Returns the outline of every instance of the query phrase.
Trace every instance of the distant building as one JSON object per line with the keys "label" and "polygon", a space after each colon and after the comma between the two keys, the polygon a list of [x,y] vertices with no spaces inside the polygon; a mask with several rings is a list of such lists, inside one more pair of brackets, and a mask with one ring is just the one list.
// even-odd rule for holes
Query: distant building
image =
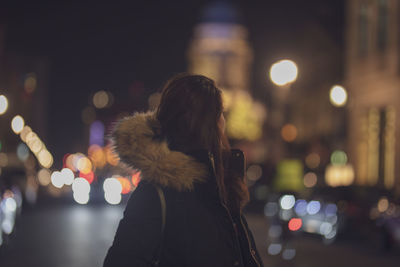
{"label": "distant building", "polygon": [[190,73],[201,74],[211,78],[216,82],[217,86],[223,90],[224,94],[224,103],[227,114],[227,132],[229,137],[236,140],[246,140],[253,141],[261,139],[263,133],[262,129],[265,118],[265,108],[261,103],[255,102],[250,94],[250,73],[253,61],[253,52],[251,47],[247,38],[248,32],[246,28],[241,22],[240,15],[237,9],[232,6],[228,1],[216,1],[205,7],[201,19],[194,31],[194,35],[188,49],[188,70]]}
{"label": "distant building", "polygon": [[349,133],[348,146],[350,159],[355,167],[356,183],[360,185],[376,186],[400,193],[400,133],[400,40],[400,2],[396,0],[376,0],[372,1],[360,0],[348,0],[347,5],[346,84],[349,91]]}

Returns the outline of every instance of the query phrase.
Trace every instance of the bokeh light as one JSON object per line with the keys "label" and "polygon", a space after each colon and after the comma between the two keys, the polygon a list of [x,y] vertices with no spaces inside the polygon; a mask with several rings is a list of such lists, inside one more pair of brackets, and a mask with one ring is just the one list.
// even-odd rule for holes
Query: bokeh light
{"label": "bokeh light", "polygon": [[281,130],[281,135],[283,139],[287,142],[292,142],[297,138],[298,132],[296,127],[292,124],[287,124],[283,126]]}
{"label": "bokeh light", "polygon": [[383,198],[380,198],[377,205],[378,211],[382,213],[386,211],[387,209],[388,211],[389,206],[389,202],[387,198],[385,197],[381,197]]}
{"label": "bokeh light", "polygon": [[316,153],[311,153],[309,154],[308,154],[305,160],[305,162],[308,168],[313,169],[317,168],[319,166],[320,162],[320,156]]}
{"label": "bokeh light", "polygon": [[352,184],[354,182],[355,176],[353,167],[349,164],[345,164],[347,165],[328,165],[325,171],[325,180],[326,184],[333,187],[342,186],[348,186]]}
{"label": "bokeh light", "polygon": [[288,227],[290,231],[295,231],[299,230],[302,226],[302,219],[300,218],[292,218],[288,223]]}
{"label": "bokeh light", "polygon": [[344,151],[340,150],[335,150],[331,155],[331,164],[334,165],[344,165],[346,164],[348,160],[347,155]]}
{"label": "bokeh light", "polygon": [[89,173],[91,172],[93,167],[91,162],[90,159],[85,156],[79,158],[76,164],[76,168],[81,172],[85,174]]}
{"label": "bokeh light", "polygon": [[58,188],[62,188],[64,184],[64,182],[63,178],[61,174],[61,172],[57,171],[56,171],[51,174],[51,182],[54,187]]}
{"label": "bokeh light", "polygon": [[45,168],[50,168],[53,164],[53,157],[47,149],[42,149],[38,154],[37,156],[40,164]]}
{"label": "bokeh light", "polygon": [[38,173],[37,175],[38,179],[40,185],[45,186],[49,185],[51,181],[51,174],[49,170],[44,168],[42,168]]}
{"label": "bokeh light", "polygon": [[314,187],[317,183],[317,175],[313,172],[309,172],[305,174],[303,180],[303,184],[304,182],[305,187],[309,188]]}
{"label": "bokeh light", "polygon": [[89,194],[91,189],[90,186],[89,182],[86,179],[78,177],[79,178],[74,179],[73,183],[72,184],[73,197],[75,201],[79,204],[87,204],[89,200]]}
{"label": "bokeh light", "polygon": [[131,179],[131,181],[134,187],[136,188],[138,185],[140,181],[140,172],[138,171],[134,173],[133,172]]}
{"label": "bokeh light", "polygon": [[64,184],[67,185],[72,185],[73,182],[75,177],[73,171],[68,168],[64,168],[61,170],[61,174]]}
{"label": "bokeh light", "polygon": [[268,246],[268,253],[271,255],[277,255],[281,252],[282,248],[282,245],[278,243],[273,243]]}
{"label": "bokeh light", "polygon": [[120,182],[115,178],[106,178],[103,184],[103,188],[104,192],[112,194],[121,194],[122,192],[122,186]]}
{"label": "bokeh light", "polygon": [[290,60],[285,59],[279,61],[275,63],[271,66],[269,74],[271,81],[275,84],[279,86],[284,86],[288,84],[293,83],[297,78],[298,74],[298,70],[297,66],[294,62]]}
{"label": "bokeh light", "polygon": [[294,207],[295,203],[295,197],[292,195],[285,195],[280,198],[280,205],[282,209],[287,210],[288,210]]}
{"label": "bokeh light", "polygon": [[127,178],[123,177],[118,177],[117,179],[120,183],[122,187],[122,189],[121,193],[123,194],[127,194],[131,192],[132,191],[132,187],[131,183]]}
{"label": "bokeh light", "polygon": [[103,91],[99,91],[95,93],[93,97],[93,103],[96,108],[101,109],[107,107],[107,104],[108,106],[110,100],[108,95],[107,92]]}
{"label": "bokeh light", "polygon": [[14,133],[19,134],[23,129],[25,124],[24,120],[20,115],[16,115],[12,120],[11,123],[11,127],[14,132]]}
{"label": "bokeh light", "polygon": [[4,114],[7,111],[8,107],[8,100],[4,95],[0,95],[0,115]]}
{"label": "bokeh light", "polygon": [[29,73],[26,78],[24,82],[24,88],[27,93],[30,94],[34,92],[36,88],[37,84],[37,79],[35,73]]}
{"label": "bokeh light", "polygon": [[307,213],[311,215],[317,214],[320,210],[321,209],[321,205],[319,201],[310,201],[307,206]]}
{"label": "bokeh light", "polygon": [[332,87],[330,91],[330,100],[331,104],[337,107],[341,107],[345,105],[347,101],[347,92],[342,86],[336,85]]}
{"label": "bokeh light", "polygon": [[110,204],[112,205],[116,205],[120,203],[122,198],[121,194],[116,194],[105,192],[104,196],[106,201]]}
{"label": "bokeh light", "polygon": [[247,170],[246,175],[247,173],[247,179],[254,182],[258,180],[262,175],[262,169],[260,165],[251,165]]}
{"label": "bokeh light", "polygon": [[29,155],[29,149],[24,143],[20,143],[19,145],[18,143],[17,150],[17,157],[22,161],[26,161],[28,159]]}
{"label": "bokeh light", "polygon": [[23,142],[27,142],[27,135],[32,132],[32,130],[29,126],[25,125],[22,130],[20,134],[20,137]]}

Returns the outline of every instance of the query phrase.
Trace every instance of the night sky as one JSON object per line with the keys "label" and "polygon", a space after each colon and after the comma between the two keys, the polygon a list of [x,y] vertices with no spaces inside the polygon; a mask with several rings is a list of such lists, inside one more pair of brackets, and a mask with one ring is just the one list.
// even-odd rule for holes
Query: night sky
{"label": "night sky", "polygon": [[[203,8],[212,1],[174,1],[137,1],[104,3],[100,1],[79,3],[74,2],[44,1],[37,3],[25,1],[16,1],[3,5],[1,22],[6,25],[6,53],[14,53],[22,56],[46,59],[49,63],[47,84],[49,95],[48,116],[48,148],[55,152],[57,162],[64,153],[84,150],[85,139],[81,117],[81,110],[89,104],[90,95],[99,90],[110,90],[115,96],[115,105],[121,105],[122,110],[132,112],[136,108],[135,99],[150,95],[162,86],[163,82],[172,75],[187,70],[186,53],[195,24],[200,21]],[[321,66],[306,61],[315,49],[324,54],[323,42],[318,46],[318,40],[304,39],[303,31],[312,25],[316,25],[339,51],[343,51],[344,1],[329,0],[325,1],[318,0],[244,1],[232,1],[242,13],[242,21],[249,31],[249,39],[255,55],[252,76],[252,91],[255,97],[262,101],[268,102],[268,88],[271,86],[266,78],[266,73],[271,63],[283,57],[290,57],[298,60],[299,68],[303,65],[303,77],[312,77]],[[340,68],[336,68],[328,79],[340,79],[341,73]],[[136,95],[131,93],[136,84],[140,88]],[[125,105],[132,99],[132,107]]]}

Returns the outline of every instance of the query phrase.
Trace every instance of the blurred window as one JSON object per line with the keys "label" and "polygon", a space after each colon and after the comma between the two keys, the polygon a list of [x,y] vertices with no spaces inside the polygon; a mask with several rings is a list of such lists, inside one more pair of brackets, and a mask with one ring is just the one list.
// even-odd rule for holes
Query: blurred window
{"label": "blurred window", "polygon": [[378,11],[377,40],[377,46],[379,50],[383,52],[387,48],[388,40],[388,27],[389,25],[388,20],[389,22],[388,13],[388,0],[379,0],[378,3]]}
{"label": "blurred window", "polygon": [[359,56],[366,56],[368,51],[368,29],[369,25],[368,16],[368,6],[366,2],[367,1],[362,1],[360,5],[359,11],[358,22],[358,42],[359,50],[358,48]]}

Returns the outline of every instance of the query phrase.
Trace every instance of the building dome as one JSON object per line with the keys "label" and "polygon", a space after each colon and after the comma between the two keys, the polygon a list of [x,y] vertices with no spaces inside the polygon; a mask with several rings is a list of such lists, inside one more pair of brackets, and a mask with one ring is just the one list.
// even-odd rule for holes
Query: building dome
{"label": "building dome", "polygon": [[242,20],[241,15],[237,8],[229,1],[225,1],[219,0],[221,1],[214,1],[205,7],[202,13],[201,22],[210,23],[223,23],[242,24]]}

